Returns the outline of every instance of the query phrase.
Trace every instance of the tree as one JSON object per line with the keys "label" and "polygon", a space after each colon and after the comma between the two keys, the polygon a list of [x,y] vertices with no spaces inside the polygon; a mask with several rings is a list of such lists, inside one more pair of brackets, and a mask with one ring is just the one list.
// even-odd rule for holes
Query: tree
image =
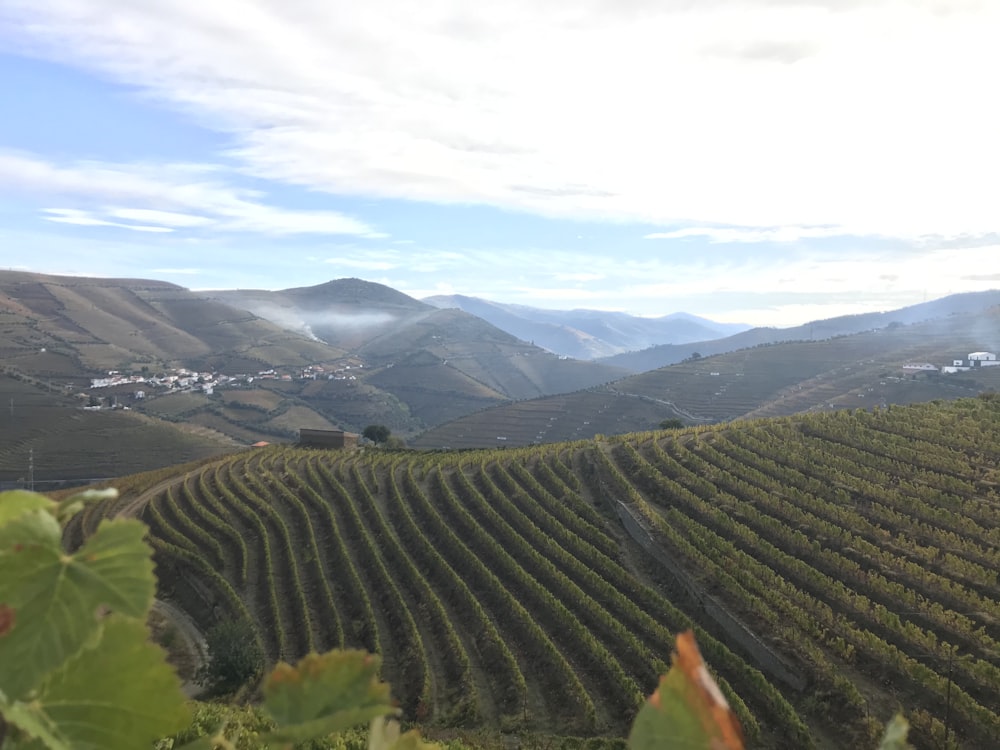
{"label": "tree", "polygon": [[364,429],[362,434],[364,438],[370,440],[376,444],[384,443],[389,439],[391,432],[389,428],[383,425],[369,425]]}
{"label": "tree", "polygon": [[211,629],[206,636],[206,641],[210,655],[210,659],[199,672],[198,680],[216,693],[230,692],[259,677],[264,672],[265,660],[260,645],[254,634],[253,626],[245,619],[223,621]]}
{"label": "tree", "polygon": [[683,428],[684,424],[682,420],[677,418],[669,418],[671,419],[666,419],[660,422],[659,427],[661,430],[678,429]]}

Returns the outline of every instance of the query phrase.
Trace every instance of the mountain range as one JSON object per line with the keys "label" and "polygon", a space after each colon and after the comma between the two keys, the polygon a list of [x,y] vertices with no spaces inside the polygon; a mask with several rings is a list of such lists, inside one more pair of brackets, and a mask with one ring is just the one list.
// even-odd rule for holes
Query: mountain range
{"label": "mountain range", "polygon": [[461,295],[438,295],[422,300],[439,308],[456,308],[472,314],[519,338],[561,355],[581,359],[593,359],[645,349],[656,345],[671,344],[677,345],[716,339],[750,329],[749,325],[719,323],[700,317],[681,312],[654,318],[646,318],[615,312],[581,309],[565,311],[502,303]]}
{"label": "mountain range", "polygon": [[702,355],[718,354],[761,345],[787,341],[816,341],[894,326],[918,323],[960,314],[973,314],[1000,304],[1000,290],[957,294],[889,311],[840,316],[813,321],[797,326],[784,328],[756,327],[728,336],[692,343],[670,343],[655,345],[643,350],[624,353],[603,358],[601,361],[628,369],[633,372],[648,371],[683,361],[695,354]]}
{"label": "mountain range", "polygon": [[[745,415],[954,397],[993,388],[987,372],[935,380],[897,378],[907,360],[920,359],[945,364],[974,350],[998,350],[1000,292],[957,295],[892,312],[830,319],[788,329],[757,328],[726,335],[727,327],[682,314],[651,320],[591,311],[549,311],[469,299],[420,301],[385,286],[357,279],[341,279],[295,289],[198,292],[155,280],[65,277],[0,271],[0,395],[6,408],[0,448],[0,481],[22,479],[30,463],[38,476],[85,476],[187,460],[261,441],[293,442],[302,427],[360,432],[368,424],[383,424],[412,445],[427,447],[494,445],[501,436],[511,445],[648,429],[671,417],[690,424],[735,419]],[[557,347],[544,333],[562,334],[564,342],[591,340],[591,352],[626,346],[658,332],[679,341],[704,329],[714,338],[658,346],[595,360],[576,359],[539,346]],[[90,382],[113,371],[142,377],[188,367],[210,387],[154,389],[141,382],[120,383],[96,392]],[[133,461],[134,428],[151,435],[155,425],[158,449]],[[457,306],[489,310],[496,321],[540,334],[531,342]],[[242,377],[213,392],[213,372]],[[84,444],[104,457],[76,461]],[[80,411],[89,399],[118,409]]]}

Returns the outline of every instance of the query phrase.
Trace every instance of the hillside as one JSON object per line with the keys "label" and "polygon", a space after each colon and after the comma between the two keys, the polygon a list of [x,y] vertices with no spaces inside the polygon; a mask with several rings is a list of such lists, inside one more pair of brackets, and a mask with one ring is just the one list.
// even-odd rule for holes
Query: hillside
{"label": "hillside", "polygon": [[[991,291],[957,294],[919,304],[884,312],[842,316],[814,321],[798,326],[783,328],[760,327],[741,332],[735,335],[682,345],[666,344],[603,358],[600,361],[636,372],[644,372],[680,362],[695,355],[707,356],[776,343],[798,341],[820,341],[836,337],[898,326],[939,321],[952,316],[965,316],[978,314],[1000,304],[1000,289]],[[992,328],[976,332],[987,337],[992,333]]]}
{"label": "hillside", "polygon": [[537,442],[566,440],[652,429],[665,419],[679,418],[687,424],[713,423],[746,417],[787,415],[802,412],[965,397],[1000,388],[1000,367],[947,375],[904,369],[908,363],[932,363],[939,367],[979,350],[1000,351],[1000,306],[977,313],[954,315],[918,324],[894,326],[820,341],[784,342],[695,359],[625,378],[595,389],[486,410],[427,431],[411,443],[417,448],[497,446],[497,436],[504,436],[506,445],[525,445]]}
{"label": "hillside", "polygon": [[166,465],[232,452],[238,446],[223,434],[197,426],[166,423],[130,410],[86,410],[60,386],[54,386],[22,376],[13,376],[0,367],[0,484],[0,488],[29,487],[33,479],[36,490],[49,490],[68,480],[76,483],[147,470]]}
{"label": "hillside", "polygon": [[364,382],[385,391],[408,406],[411,415],[423,425],[435,425],[465,413],[512,400],[572,391],[608,382],[627,373],[613,366],[561,358],[517,338],[475,316],[456,309],[437,309],[382,285],[355,279],[342,279],[311,287],[275,291],[245,290],[212,292],[219,299],[348,350],[365,362]]}
{"label": "hillside", "polygon": [[[574,390],[613,380],[625,372],[610,366],[562,359],[518,340],[471,315],[436,309],[384,286],[350,278],[279,292],[198,293],[159,281],[51,276],[0,271],[0,357],[6,374],[35,384],[36,393],[19,409],[19,432],[0,433],[0,456],[13,456],[9,465],[0,460],[0,481],[18,481],[27,465],[27,434],[39,456],[59,457],[64,477],[94,476],[93,461],[74,462],[68,447],[78,439],[75,433],[55,433],[46,426],[61,418],[73,425],[98,418],[81,410],[90,399],[105,407],[141,411],[163,440],[131,469],[173,464],[232,444],[294,440],[302,427],[345,429],[358,432],[371,423],[385,424],[397,435],[408,437],[449,419],[509,401]],[[94,444],[93,451],[105,450],[97,464],[112,465],[119,445],[107,437]],[[106,415],[105,423],[123,424],[122,435],[140,421],[137,414]],[[164,385],[164,377],[187,377],[181,370],[190,370],[192,383],[180,388]],[[97,388],[91,380],[108,378],[111,371],[133,378]],[[19,390],[0,381],[0,397],[21,399]]]}
{"label": "hillside", "polygon": [[463,295],[438,295],[422,300],[439,308],[457,308],[476,316],[524,341],[529,341],[556,354],[581,359],[593,359],[665,344],[681,344],[704,341],[730,335],[748,329],[746,325],[718,323],[692,315],[677,313],[656,318],[643,318],[623,313],[582,309],[572,310],[550,310],[528,306],[501,303]]}
{"label": "hillside", "polygon": [[613,735],[622,733],[644,694],[652,690],[675,631],[691,626],[744,724],[752,748],[873,747],[880,720],[905,709],[918,750],[937,748],[946,737],[967,749],[993,747],[1000,732],[1000,551],[1000,396],[868,411],[852,410],[503,451],[448,453],[339,452],[281,447],[247,452],[165,476],[122,480],[123,498],[88,510],[67,531],[75,544],[107,514],[136,513],[150,524],[162,596],[185,609],[203,630],[222,617],[252,621],[269,659],[293,659],[315,648],[348,645],[379,651],[406,718],[439,725]]}
{"label": "hillside", "polygon": [[145,280],[64,277],[0,270],[0,358],[8,365],[31,374],[86,380],[91,374],[110,369],[138,369],[143,365],[161,366],[175,364],[201,368],[219,368],[232,372],[255,371],[278,365],[301,365],[340,358],[345,353],[265,320],[170,283]]}

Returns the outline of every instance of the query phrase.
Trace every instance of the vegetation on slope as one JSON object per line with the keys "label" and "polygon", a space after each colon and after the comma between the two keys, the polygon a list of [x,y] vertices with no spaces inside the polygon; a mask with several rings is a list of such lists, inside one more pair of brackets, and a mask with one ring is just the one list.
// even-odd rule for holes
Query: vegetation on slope
{"label": "vegetation on slope", "polygon": [[[295,658],[311,650],[346,645],[378,650],[408,718],[451,725],[552,730],[580,734],[621,734],[652,687],[674,632],[692,626],[754,747],[876,746],[880,719],[906,708],[917,747],[991,747],[1000,742],[1000,469],[1000,397],[983,398],[869,411],[845,411],[510,450],[449,453],[335,452],[276,447],[208,463],[149,490],[140,516],[149,523],[161,578],[160,595],[174,598],[206,629],[223,617],[246,617],[254,624],[268,660]],[[84,514],[69,535],[81,540],[101,517],[129,505],[128,500]]]}
{"label": "vegetation on slope", "polygon": [[69,480],[78,485],[82,481],[133,473],[169,463],[173,464],[233,451],[234,443],[222,435],[184,425],[169,424],[132,411],[117,410],[89,411],[82,408],[58,388],[37,380],[7,373],[0,369],[0,393],[3,397],[0,410],[0,487],[29,487],[33,478],[36,489],[53,489],[57,480]]}
{"label": "vegetation on slope", "polygon": [[[749,417],[782,416],[805,412],[967,397],[1000,388],[1000,368],[988,367],[946,375],[936,371],[906,370],[907,363],[930,363],[938,368],[975,351],[1000,349],[1000,305],[974,315],[963,315],[831,338],[767,344],[711,356],[697,357],[585,391],[495,407],[428,430],[409,444],[422,448],[494,446],[498,435],[507,436],[507,446],[587,438],[599,434],[618,434],[648,430],[664,418],[679,417],[690,425],[722,422]],[[559,416],[549,425],[548,417]]]}

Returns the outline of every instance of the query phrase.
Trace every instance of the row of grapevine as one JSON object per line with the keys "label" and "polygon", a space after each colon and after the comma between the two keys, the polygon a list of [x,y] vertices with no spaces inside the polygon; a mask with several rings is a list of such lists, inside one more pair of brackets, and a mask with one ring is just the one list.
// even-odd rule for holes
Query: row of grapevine
{"label": "row of grapevine", "polygon": [[[440,673],[429,677],[435,682],[435,717],[447,721],[475,721],[479,714],[479,694],[472,676],[469,655],[438,594],[411,557],[390,525],[378,502],[368,494],[370,501],[362,503],[358,510],[370,529],[373,540],[385,557],[389,567],[399,578],[404,590],[408,591],[416,603],[412,609],[415,616],[421,619],[427,632],[434,634],[434,638],[423,644],[425,648],[432,650],[441,666]],[[395,479],[390,472],[388,481],[394,483]],[[391,472],[391,464],[386,469]]]}
{"label": "row of grapevine", "polygon": [[[236,613],[240,605],[256,625],[270,658],[292,658],[311,647],[360,646],[382,652],[384,676],[400,687],[399,699],[410,719],[581,732],[618,731],[664,667],[673,634],[691,626],[723,692],[739,716],[753,745],[812,748],[811,728],[867,749],[894,705],[907,706],[918,747],[988,747],[1000,742],[1000,529],[1000,400],[969,403],[801,416],[509,450],[432,453],[373,451],[339,452],[273,447],[193,468],[154,498],[143,512],[166,570],[184,570],[192,580],[182,601]],[[96,514],[71,532],[82,537],[98,522]],[[183,580],[168,584],[183,595]]]}
{"label": "row of grapevine", "polygon": [[[926,456],[919,470],[906,475],[906,462],[916,457],[903,438],[890,437],[897,422],[880,414],[841,415],[772,420],[678,436],[644,435],[616,440],[613,449],[630,489],[622,495],[642,499],[663,542],[715,585],[765,632],[782,633],[787,647],[808,652],[811,672],[850,674],[852,668],[903,687],[928,740],[952,732],[957,721],[969,735],[991,744],[1000,733],[996,708],[1000,678],[995,631],[997,621],[996,528],[988,520],[998,505],[983,451],[963,463],[959,452],[928,440],[933,431],[921,432],[914,419],[905,428]],[[851,688],[839,700],[857,703],[857,690]],[[958,517],[954,508],[972,508],[972,517]]]}
{"label": "row of grapevine", "polygon": [[412,613],[385,561],[380,546],[375,543],[357,508],[358,504],[373,506],[375,502],[356,465],[350,466],[350,478],[353,492],[348,493],[339,483],[336,489],[343,501],[338,505],[345,510],[345,532],[357,540],[363,568],[369,577],[369,590],[378,593],[382,612],[388,622],[390,639],[386,641],[384,656],[397,662],[397,682],[410,701],[405,706],[411,716],[423,721],[432,714],[431,681],[427,653]]}
{"label": "row of grapevine", "polygon": [[[846,585],[842,576],[853,568],[833,550],[818,548],[798,530],[793,530],[779,519],[772,518],[749,502],[740,503],[742,522],[734,521],[723,508],[732,507],[731,496],[717,486],[711,503],[678,485],[672,500],[699,525],[713,530],[721,536],[738,543],[740,547],[807,592],[808,602],[817,601],[815,611],[824,611],[824,607],[833,607],[863,618],[865,629],[841,619],[838,634],[860,652],[892,668],[898,678],[909,680],[922,689],[936,694],[942,701],[948,691],[954,707],[990,731],[1000,727],[996,716],[958,686],[935,678],[928,668],[885,639],[905,644],[906,630],[891,628],[899,622],[889,617],[880,621],[868,600]],[[704,481],[701,473],[686,475],[687,469],[675,470],[671,478],[678,480]],[[806,546],[822,567],[815,567],[803,561]],[[713,476],[720,480],[721,471],[716,468]],[[926,647],[926,643],[917,643],[918,650]],[[678,522],[679,514],[673,514],[673,522]],[[828,566],[832,576],[822,570]]]}
{"label": "row of grapevine", "polygon": [[[736,695],[728,686],[730,679],[741,695],[745,695],[757,705],[763,715],[783,727],[789,739],[795,742],[795,747],[809,748],[814,746],[808,730],[794,708],[764,676],[706,630],[662,600],[658,606],[662,619],[676,629],[693,627],[703,650],[720,674],[720,686],[732,704],[738,702]],[[648,507],[642,495],[608,458],[601,447],[596,447],[587,453],[588,461],[595,469],[587,476],[604,499],[612,497],[648,513]]]}
{"label": "row of grapevine", "polygon": [[[522,709],[527,700],[527,685],[519,664],[491,618],[472,589],[419,526],[412,508],[421,508],[428,502],[414,476],[412,464],[407,463],[397,469],[394,465],[390,470],[390,507],[396,515],[400,536],[415,557],[420,560],[424,569],[435,576],[435,583],[450,606],[472,625],[473,641],[479,654],[481,669],[492,676],[498,710],[501,716],[509,716]],[[402,490],[396,480],[397,470],[402,474]]]}
{"label": "row of grapevine", "polygon": [[[503,612],[523,651],[523,658],[540,665],[547,685],[546,696],[560,690],[560,705],[572,715],[583,717],[583,729],[593,729],[597,720],[595,706],[581,682],[551,638],[540,627],[534,616],[492,570],[499,562],[513,576],[517,576],[517,583],[539,592],[533,581],[522,571],[517,574],[505,551],[475,523],[465,525],[469,538],[460,538],[433,503],[426,500],[415,509],[421,517],[428,535],[442,550],[453,566],[466,572],[484,602],[497,616]],[[449,520],[464,511],[443,476],[441,466],[436,466],[431,472],[431,492],[437,503],[446,508]],[[485,563],[479,554],[488,555],[489,564]]]}

